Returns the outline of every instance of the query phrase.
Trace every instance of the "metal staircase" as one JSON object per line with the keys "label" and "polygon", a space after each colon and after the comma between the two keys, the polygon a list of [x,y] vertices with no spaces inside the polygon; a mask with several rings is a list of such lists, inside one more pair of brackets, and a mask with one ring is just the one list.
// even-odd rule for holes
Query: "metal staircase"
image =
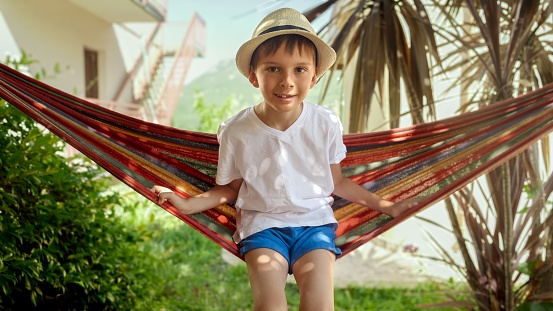
{"label": "metal staircase", "polygon": [[[143,44],[143,50],[132,68],[121,83],[112,101],[104,101],[96,99],[90,99],[98,104],[121,113],[151,122],[167,125],[171,125],[171,120],[179,99],[186,76],[193,58],[205,54],[205,22],[196,12],[188,23],[178,22],[159,22]],[[131,86],[133,98],[131,104],[120,100],[124,90]]]}
{"label": "metal staircase", "polygon": [[188,25],[185,35],[181,43],[172,55],[166,54],[161,66],[153,83],[149,93],[153,96],[149,97],[150,103],[144,103],[145,106],[153,107],[158,123],[169,125],[178,102],[184,82],[192,60],[195,57],[202,56],[205,52],[205,22],[199,15],[194,14]]}

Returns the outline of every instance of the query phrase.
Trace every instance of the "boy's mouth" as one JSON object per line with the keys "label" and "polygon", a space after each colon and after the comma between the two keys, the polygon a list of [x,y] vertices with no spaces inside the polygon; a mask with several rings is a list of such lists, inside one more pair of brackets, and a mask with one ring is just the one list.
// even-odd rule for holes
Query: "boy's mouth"
{"label": "boy's mouth", "polygon": [[277,97],[282,98],[289,98],[294,97],[294,95],[280,94],[275,94]]}

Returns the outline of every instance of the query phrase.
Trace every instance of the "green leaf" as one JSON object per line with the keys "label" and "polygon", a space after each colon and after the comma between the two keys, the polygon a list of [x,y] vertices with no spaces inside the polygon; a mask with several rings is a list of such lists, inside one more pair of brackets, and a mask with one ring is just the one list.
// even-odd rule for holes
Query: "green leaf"
{"label": "green leaf", "polygon": [[553,302],[525,302],[517,307],[516,310],[519,311],[549,311],[553,310]]}
{"label": "green leaf", "polygon": [[517,267],[516,270],[531,277],[535,275],[536,271],[536,268],[538,264],[538,261],[534,260],[535,261],[524,262],[520,263]]}

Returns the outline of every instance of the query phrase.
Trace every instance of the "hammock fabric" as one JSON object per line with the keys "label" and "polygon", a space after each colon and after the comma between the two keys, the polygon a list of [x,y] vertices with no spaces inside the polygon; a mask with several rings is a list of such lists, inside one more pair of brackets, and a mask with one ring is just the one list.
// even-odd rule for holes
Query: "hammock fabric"
{"label": "hammock fabric", "polygon": [[[491,105],[476,111],[435,122],[416,125],[404,128],[365,134],[346,134],[343,138],[349,152],[342,165],[345,176],[383,197],[395,201],[423,195],[424,201],[397,218],[392,218],[337,197],[333,206],[335,215],[339,222],[336,242],[345,255],[421,210],[442,199],[508,160],[551,132],[553,124],[553,85],[548,85],[523,96]],[[186,197],[206,191],[214,185],[218,153],[218,143],[215,135],[183,130],[147,122],[112,111],[66,93],[0,64],[0,96],[78,150],[126,184],[153,202],[157,202],[157,196],[149,190],[155,184],[163,185]],[[231,238],[235,228],[235,209],[230,205],[222,205],[207,211],[193,215],[184,215],[168,203],[163,203],[163,208],[241,259],[237,247]]]}

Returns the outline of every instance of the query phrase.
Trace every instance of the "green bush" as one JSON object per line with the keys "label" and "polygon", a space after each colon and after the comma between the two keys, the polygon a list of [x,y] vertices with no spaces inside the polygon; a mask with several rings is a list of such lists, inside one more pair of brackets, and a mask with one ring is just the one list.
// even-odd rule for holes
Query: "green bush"
{"label": "green bush", "polygon": [[222,259],[220,246],[205,237],[136,193],[113,182],[102,169],[84,158],[72,163],[60,155],[65,145],[54,134],[46,133],[30,119],[12,106],[0,99],[0,144],[4,147],[0,157],[0,284],[0,306],[10,310],[152,310],[156,309],[177,310],[202,310],[207,306],[214,306],[215,310],[225,310],[245,305],[251,307],[251,297],[245,265],[230,266]]}
{"label": "green bush", "polygon": [[46,133],[31,120],[6,102],[0,100],[0,145],[4,148],[0,154],[0,252],[0,305],[8,308],[27,309],[59,309],[70,310],[122,308],[134,305],[133,279],[125,259],[129,232],[115,219],[113,210],[119,199],[115,194],[106,195],[104,191],[108,185],[108,179],[98,177],[103,173],[92,163],[83,159],[79,165],[70,165],[66,158],[59,155],[65,144],[54,135]]}

